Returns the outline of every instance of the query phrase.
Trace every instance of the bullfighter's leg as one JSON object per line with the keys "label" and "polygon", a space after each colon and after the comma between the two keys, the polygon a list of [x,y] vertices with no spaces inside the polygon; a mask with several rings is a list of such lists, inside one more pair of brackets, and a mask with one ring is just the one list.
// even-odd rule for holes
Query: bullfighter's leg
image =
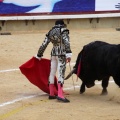
{"label": "bullfighter's leg", "polygon": [[80,88],[80,94],[84,93],[85,91],[85,85],[83,81],[82,84]]}
{"label": "bullfighter's leg", "polygon": [[56,99],[56,97],[54,91],[54,86],[55,88],[54,84],[54,80],[57,69],[57,63],[58,65],[57,60],[55,56],[52,56],[51,59],[51,65],[50,69],[49,82],[49,90],[50,92],[49,99]]}
{"label": "bullfighter's leg", "polygon": [[102,81],[102,85],[103,89],[101,95],[107,95],[108,93],[107,89],[109,81],[109,76],[105,77]]}
{"label": "bullfighter's leg", "polygon": [[59,56],[57,57],[58,61],[58,93],[57,100],[61,101],[62,102],[66,103],[71,102],[66,98],[64,97],[63,90],[64,79],[66,67],[66,56]]}

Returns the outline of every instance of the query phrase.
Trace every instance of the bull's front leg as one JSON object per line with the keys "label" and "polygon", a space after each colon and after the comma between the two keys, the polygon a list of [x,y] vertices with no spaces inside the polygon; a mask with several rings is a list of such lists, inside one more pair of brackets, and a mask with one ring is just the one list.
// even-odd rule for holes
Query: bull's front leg
{"label": "bull's front leg", "polygon": [[105,77],[102,81],[102,85],[103,89],[101,95],[107,95],[108,93],[107,89],[109,81],[109,76]]}
{"label": "bull's front leg", "polygon": [[80,94],[84,93],[85,91],[85,85],[83,81],[82,84],[80,88]]}

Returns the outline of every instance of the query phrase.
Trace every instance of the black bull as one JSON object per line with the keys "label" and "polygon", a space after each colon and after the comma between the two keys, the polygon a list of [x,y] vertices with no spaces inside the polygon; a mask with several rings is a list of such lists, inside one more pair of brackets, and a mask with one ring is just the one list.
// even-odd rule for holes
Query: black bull
{"label": "black bull", "polygon": [[75,66],[74,66],[72,71],[68,75],[65,79],[65,80],[69,78],[73,73],[76,74],[78,69],[79,63],[81,60],[81,69],[79,75],[78,73],[78,77],[82,80],[82,84],[80,88],[80,93],[86,92],[85,91],[85,85],[88,89],[89,88],[95,85],[95,80],[102,80],[102,85],[103,89],[101,94],[106,94],[108,93],[107,90],[108,85],[110,76],[112,76],[116,84],[120,87],[120,44],[116,45],[114,44],[110,44],[105,42],[99,41],[95,41],[90,43],[86,45],[85,45],[78,55],[77,59],[76,60]]}

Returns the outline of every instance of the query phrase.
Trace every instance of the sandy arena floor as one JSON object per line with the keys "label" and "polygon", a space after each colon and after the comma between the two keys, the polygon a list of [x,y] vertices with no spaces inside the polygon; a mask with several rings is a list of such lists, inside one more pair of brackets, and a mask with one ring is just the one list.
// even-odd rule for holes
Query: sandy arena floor
{"label": "sandy arena floor", "polygon": [[[37,53],[39,46],[45,37],[46,31],[40,31],[39,33],[25,34],[18,34],[14,33],[11,35],[1,35],[0,38],[0,120],[120,120],[120,90],[117,85],[113,82],[111,77],[108,89],[108,95],[102,97],[100,94],[102,90],[101,83],[96,81],[96,85],[94,87],[87,89],[83,95],[79,94],[79,88],[78,86],[82,85],[80,80],[76,81],[77,76],[73,75],[73,81],[71,77],[65,82],[64,86],[65,92],[70,94],[65,96],[70,99],[70,103],[61,103],[56,100],[48,100],[48,95],[43,92],[38,88],[29,82],[25,77],[19,70],[19,66],[24,63]],[[70,30],[70,36],[71,46],[73,53],[71,64],[71,68],[75,62],[77,55],[84,45],[92,41],[97,40],[107,41],[106,42],[120,44],[120,32],[113,29],[90,29],[88,30],[81,30],[77,31],[73,30]],[[50,53],[51,47],[51,43],[46,50],[44,54],[44,58],[50,58]],[[66,76],[70,70],[67,64]],[[74,90],[74,86],[76,86],[75,88]]]}

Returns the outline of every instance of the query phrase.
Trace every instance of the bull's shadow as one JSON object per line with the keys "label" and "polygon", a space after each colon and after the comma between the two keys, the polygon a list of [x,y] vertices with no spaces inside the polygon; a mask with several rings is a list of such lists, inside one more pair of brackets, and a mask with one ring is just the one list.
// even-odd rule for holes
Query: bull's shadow
{"label": "bull's shadow", "polygon": [[75,74],[82,80],[82,84],[80,88],[80,92],[81,94],[85,92],[85,87],[90,88],[94,86],[95,84],[95,80],[102,81],[101,84],[103,89],[102,90],[101,95],[107,95],[108,93],[107,89],[109,82],[109,78],[112,77],[113,77],[114,82],[120,87],[120,44],[111,44],[101,41],[95,41],[83,46],[83,48],[78,55],[76,61],[75,66],[74,66],[72,71],[69,73],[65,79],[66,81],[73,73]]}

